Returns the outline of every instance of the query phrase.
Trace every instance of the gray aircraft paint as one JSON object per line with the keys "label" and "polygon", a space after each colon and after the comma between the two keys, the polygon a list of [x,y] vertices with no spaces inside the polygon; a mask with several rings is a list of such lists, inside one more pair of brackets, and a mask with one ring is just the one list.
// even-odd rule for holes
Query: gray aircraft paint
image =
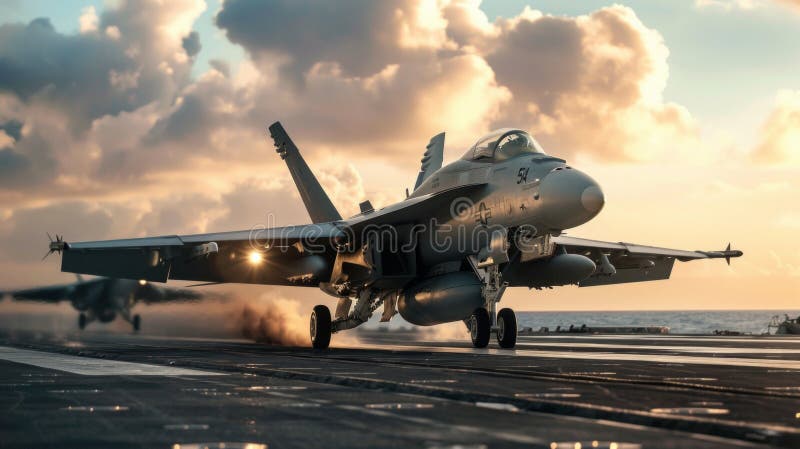
{"label": "gray aircraft paint", "polygon": [[85,280],[79,277],[78,282],[25,289],[8,292],[11,297],[18,301],[32,301],[50,303],[68,301],[85,318],[81,318],[82,327],[94,321],[111,322],[119,316],[137,328],[139,320],[135,315],[131,315],[131,309],[137,302],[156,303],[199,300],[204,296],[201,292],[192,290],[161,287],[137,280],[110,278],[100,278]]}
{"label": "gray aircraft paint", "polygon": [[[269,128],[279,154],[286,162],[314,224],[205,234],[75,243],[56,241],[49,248],[62,253],[62,271],[66,271],[164,282],[170,279],[318,287],[339,300],[335,331],[360,325],[381,304],[408,312],[406,319],[424,325],[453,320],[452,305],[462,300],[464,314],[476,301],[474,290],[462,272],[473,273],[482,282],[479,290],[487,309],[493,310],[506,287],[543,288],[567,284],[586,286],[668,279],[675,261],[740,257],[742,251],[688,251],[613,242],[596,241],[561,235],[563,231],[587,222],[601,211],[605,199],[597,181],[556,157],[548,156],[529,134],[517,129],[500,129],[482,138],[460,159],[438,168],[445,135],[436,135],[428,145],[418,177],[418,187],[404,200],[375,211],[367,201],[362,204],[362,213],[343,220],[279,122]],[[263,263],[247,263],[253,250],[263,253]],[[399,246],[386,245],[386,239],[395,239]],[[442,247],[441,238],[457,243]],[[497,315],[491,314],[492,329],[499,330],[494,321]],[[374,231],[388,228],[391,235]],[[391,310],[383,315],[389,320]]]}

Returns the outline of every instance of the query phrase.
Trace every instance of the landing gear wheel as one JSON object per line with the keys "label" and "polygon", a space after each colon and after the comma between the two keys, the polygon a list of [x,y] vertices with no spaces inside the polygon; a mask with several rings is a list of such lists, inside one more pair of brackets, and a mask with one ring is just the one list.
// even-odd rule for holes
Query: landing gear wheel
{"label": "landing gear wheel", "polygon": [[329,347],[331,336],[332,327],[331,324],[331,315],[328,307],[321,305],[315,306],[311,315],[310,324],[310,331],[312,347],[316,349],[325,349]]}
{"label": "landing gear wheel", "polygon": [[470,327],[470,334],[474,348],[484,348],[489,344],[491,329],[491,323],[489,315],[486,309],[482,308],[477,308],[473,313],[469,319]]}
{"label": "landing gear wheel", "polygon": [[517,338],[517,324],[515,314],[513,310],[509,308],[505,308],[498,311],[497,322],[497,340],[501,348],[511,349],[515,346]]}
{"label": "landing gear wheel", "polygon": [[138,314],[133,316],[132,323],[133,329],[136,333],[140,330],[141,320],[140,316]]}
{"label": "landing gear wheel", "polygon": [[87,322],[87,318],[85,314],[84,313],[80,313],[78,321],[79,329],[82,330],[86,327]]}

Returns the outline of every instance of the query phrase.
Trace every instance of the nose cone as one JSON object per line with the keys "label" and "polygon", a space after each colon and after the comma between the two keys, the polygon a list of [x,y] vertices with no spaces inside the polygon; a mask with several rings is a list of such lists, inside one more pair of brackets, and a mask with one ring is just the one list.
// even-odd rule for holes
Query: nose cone
{"label": "nose cone", "polygon": [[581,203],[588,213],[595,215],[601,210],[604,204],[604,196],[602,191],[597,184],[584,189],[581,195]]}
{"label": "nose cone", "polygon": [[540,185],[540,197],[542,202],[541,213],[541,219],[544,224],[552,229],[561,230],[571,228],[587,222],[599,213],[604,204],[604,195],[597,182],[584,173],[574,169],[553,170],[543,178]]}

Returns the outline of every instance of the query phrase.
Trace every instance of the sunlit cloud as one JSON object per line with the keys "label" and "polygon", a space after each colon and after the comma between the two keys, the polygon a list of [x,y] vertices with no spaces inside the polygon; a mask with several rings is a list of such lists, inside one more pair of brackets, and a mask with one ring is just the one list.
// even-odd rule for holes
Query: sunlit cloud
{"label": "sunlit cloud", "polygon": [[800,91],[783,90],[776,95],[775,105],[770,115],[762,125],[759,144],[754,151],[753,155],[756,161],[770,163],[800,163]]}

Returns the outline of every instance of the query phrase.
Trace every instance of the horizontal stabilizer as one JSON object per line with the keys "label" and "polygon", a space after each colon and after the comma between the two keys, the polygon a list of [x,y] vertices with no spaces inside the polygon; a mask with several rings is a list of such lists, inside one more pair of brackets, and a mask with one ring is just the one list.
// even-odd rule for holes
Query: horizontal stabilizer
{"label": "horizontal stabilizer", "polygon": [[269,126],[269,131],[277,151],[281,157],[285,161],[313,223],[322,223],[342,220],[341,216],[300,154],[298,149],[279,122],[276,122]]}

